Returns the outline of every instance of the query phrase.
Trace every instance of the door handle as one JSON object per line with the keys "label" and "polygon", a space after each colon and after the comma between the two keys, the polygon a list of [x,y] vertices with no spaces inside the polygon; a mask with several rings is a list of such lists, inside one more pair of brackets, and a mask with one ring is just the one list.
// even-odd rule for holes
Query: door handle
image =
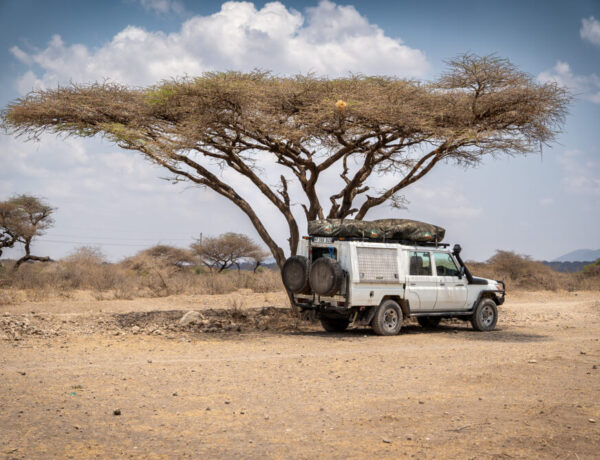
{"label": "door handle", "polygon": [[440,283],[440,286],[445,286],[445,283]]}
{"label": "door handle", "polygon": [[411,286],[416,286],[416,283],[410,283]]}
{"label": "door handle", "polygon": [[458,284],[455,286],[460,287],[464,287],[464,284]]}

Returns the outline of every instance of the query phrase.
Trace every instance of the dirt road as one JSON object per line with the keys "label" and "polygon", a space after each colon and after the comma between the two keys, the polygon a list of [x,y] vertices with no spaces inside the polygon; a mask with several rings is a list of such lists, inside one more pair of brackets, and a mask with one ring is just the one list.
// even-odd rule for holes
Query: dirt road
{"label": "dirt road", "polygon": [[[122,321],[126,307],[99,302],[31,303],[0,307],[4,338],[0,343],[0,457],[5,458],[346,458],[559,458],[588,459],[600,457],[600,293],[555,293],[513,294],[501,308],[498,331],[479,334],[463,323],[444,324],[436,331],[425,331],[412,323],[397,337],[376,337],[368,330],[353,330],[343,334],[326,334],[313,324],[290,329],[273,327],[247,327],[248,318],[227,320],[244,326],[216,329],[230,332],[195,332],[194,325],[185,329],[169,328],[167,321],[177,322],[181,312],[152,317],[153,326]],[[193,299],[182,308],[182,299],[153,299],[153,310],[194,310]],[[129,310],[148,310],[141,301],[129,302]],[[10,334],[19,323],[19,338]]]}

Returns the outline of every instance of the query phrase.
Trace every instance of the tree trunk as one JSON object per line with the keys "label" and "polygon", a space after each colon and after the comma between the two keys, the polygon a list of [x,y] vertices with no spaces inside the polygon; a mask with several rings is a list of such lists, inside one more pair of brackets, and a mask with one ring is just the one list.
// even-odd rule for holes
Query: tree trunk
{"label": "tree trunk", "polygon": [[34,256],[30,254],[30,247],[31,239],[27,239],[25,242],[25,247],[26,255],[21,258],[17,261],[13,267],[13,272],[16,272],[22,263],[31,260],[43,262],[47,262],[51,261],[51,257],[44,257]]}

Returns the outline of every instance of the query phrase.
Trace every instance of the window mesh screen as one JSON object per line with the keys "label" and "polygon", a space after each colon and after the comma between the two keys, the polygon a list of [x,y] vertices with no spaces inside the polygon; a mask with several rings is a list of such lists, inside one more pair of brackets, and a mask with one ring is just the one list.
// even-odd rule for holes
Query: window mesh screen
{"label": "window mesh screen", "polygon": [[392,283],[399,282],[398,266],[397,249],[391,248],[379,248],[357,247],[357,251],[359,271],[360,282],[381,283]]}

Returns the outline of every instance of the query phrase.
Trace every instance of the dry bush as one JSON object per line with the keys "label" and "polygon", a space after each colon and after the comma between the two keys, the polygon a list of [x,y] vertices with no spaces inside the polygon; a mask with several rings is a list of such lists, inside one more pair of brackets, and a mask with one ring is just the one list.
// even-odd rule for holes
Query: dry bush
{"label": "dry bush", "polygon": [[193,254],[188,250],[166,245],[157,245],[139,252],[135,256],[127,258],[120,263],[120,267],[127,271],[128,275],[134,277],[141,292],[151,296],[164,296],[185,293],[189,282],[190,268],[195,262]]}
{"label": "dry bush", "polygon": [[204,267],[195,265],[198,261],[190,251],[165,245],[160,245],[140,252],[134,256],[126,259],[119,264],[136,282],[139,296],[162,296],[178,294],[223,294],[235,291],[239,289],[251,289],[255,292],[269,292],[283,289],[278,271],[265,270],[254,273],[243,271],[225,271],[221,273],[207,272]]}
{"label": "dry bush", "polygon": [[19,299],[19,297],[17,293],[11,290],[7,290],[3,289],[4,290],[0,290],[0,305],[12,305],[18,303]]}
{"label": "dry bush", "polygon": [[556,290],[563,289],[571,291],[576,290],[587,290],[600,289],[600,270],[596,271],[590,270],[586,276],[585,272],[571,273],[561,273],[553,270],[540,262],[532,260],[529,256],[517,254],[515,252],[498,250],[494,256],[484,263],[472,262],[467,262],[468,267],[474,275],[492,279],[504,280],[508,289],[539,290]]}
{"label": "dry bush", "polygon": [[[69,296],[69,291],[78,290],[88,290],[94,292],[94,297],[98,300],[117,299],[131,299],[141,297],[159,297],[180,294],[224,294],[234,292],[240,289],[247,289],[261,293],[283,290],[279,271],[265,269],[257,272],[231,270],[220,273],[208,272],[199,267],[193,266],[175,267],[166,265],[146,256],[130,258],[120,263],[107,263],[101,253],[89,248],[80,248],[66,258],[59,261],[46,264],[25,264],[16,272],[11,272],[8,268],[0,277],[5,287],[21,291],[27,300],[40,301],[52,295]],[[1,303],[15,303],[14,295],[2,295]]]}
{"label": "dry bush", "polygon": [[[9,262],[0,267],[0,304],[9,304],[24,300],[41,301],[51,294],[69,298],[69,292],[75,290],[90,290],[98,300],[111,299],[132,299],[138,297],[155,297],[179,294],[226,294],[245,288],[257,293],[283,291],[279,270],[262,269],[254,273],[247,271],[227,270],[221,273],[207,271],[201,266],[193,265],[188,261],[181,263],[190,254],[183,250],[166,246],[155,246],[119,263],[108,263],[102,253],[96,249],[87,247],[80,248],[64,259],[46,264],[23,264],[20,270],[12,272]],[[485,263],[468,262],[467,264],[474,275],[488,278],[505,280],[508,289],[539,290],[600,290],[600,262],[587,266],[584,271],[577,273],[559,273],[527,256],[520,255],[510,251],[499,251]]]}
{"label": "dry bush", "polygon": [[184,268],[186,266],[195,264],[196,261],[191,251],[184,249],[166,245],[157,245],[141,251],[134,256],[125,259],[121,263],[124,267],[139,271],[149,270],[153,267],[170,268],[177,270]]}
{"label": "dry bush", "polygon": [[42,300],[52,294],[59,294],[73,290],[90,290],[94,291],[123,290],[130,282],[123,271],[113,264],[108,263],[102,253],[96,248],[82,247],[77,249],[67,257],[57,262],[52,262],[45,264],[25,264],[16,272],[9,272],[5,281],[13,288],[28,291],[28,299],[36,301]]}
{"label": "dry bush", "polygon": [[225,294],[240,289],[250,289],[254,292],[262,293],[267,292],[279,291],[284,289],[281,280],[280,272],[272,270],[264,270],[254,273],[247,271],[228,271],[221,273],[207,273],[196,276],[194,289],[197,290],[196,293],[210,294]]}

